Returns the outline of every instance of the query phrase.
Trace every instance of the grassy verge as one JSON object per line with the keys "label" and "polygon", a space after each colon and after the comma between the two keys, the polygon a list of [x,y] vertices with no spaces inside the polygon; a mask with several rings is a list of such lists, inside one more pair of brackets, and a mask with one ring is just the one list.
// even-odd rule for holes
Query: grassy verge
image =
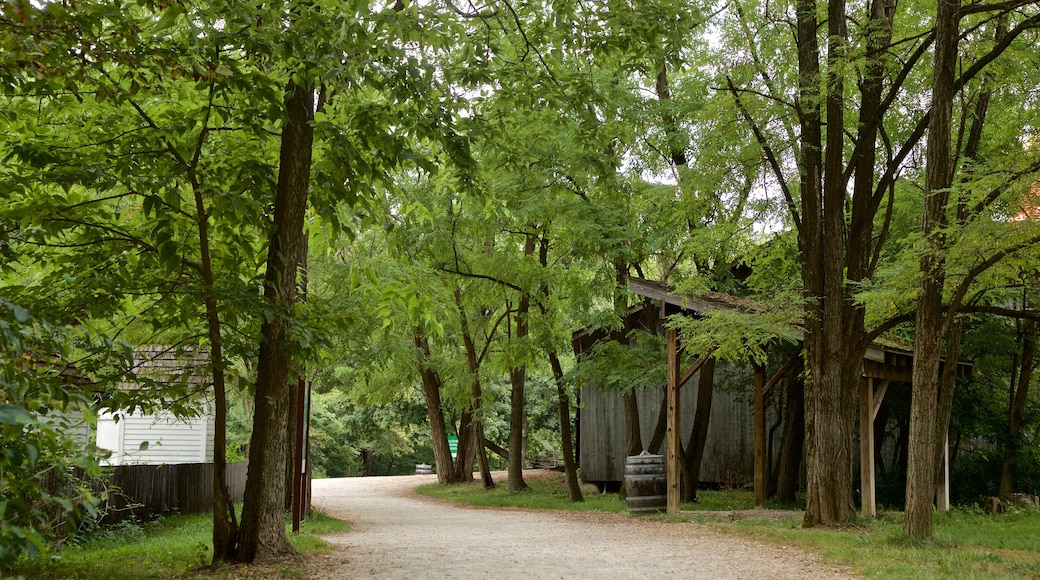
{"label": "grassy verge", "polygon": [[[169,516],[141,525],[123,525],[112,529],[95,532],[81,542],[69,545],[51,555],[25,564],[13,573],[29,578],[76,578],[88,580],[110,580],[114,578],[167,578],[188,575],[194,578],[231,578],[250,577],[248,572],[236,571],[230,568],[197,571],[212,560],[211,545],[212,523],[210,514],[185,516]],[[328,544],[317,535],[347,530],[346,524],[319,512],[312,512],[301,526],[301,533],[288,535],[295,548],[303,554],[320,554],[329,550]],[[302,577],[303,572],[288,562],[274,570],[267,570],[262,576]]]}
{"label": "grassy verge", "polygon": [[948,513],[935,515],[934,539],[930,541],[913,541],[903,534],[903,517],[901,513],[891,513],[876,519],[863,520],[839,529],[801,529],[799,521],[774,521],[758,518],[732,522],[710,521],[705,518],[696,520],[720,531],[771,543],[797,547],[818,554],[823,560],[870,577],[883,578],[994,578],[1040,578],[1040,510],[1020,511],[997,515],[988,515],[976,509],[955,509]]}
{"label": "grassy verge", "polygon": [[[563,475],[555,472],[547,472],[537,478],[529,478],[526,482],[530,488],[520,492],[509,492],[504,483],[491,490],[484,490],[479,483],[473,483],[445,486],[435,483],[422,485],[417,490],[418,494],[483,507],[513,507],[527,509],[545,509],[575,511],[628,512],[628,506],[618,493],[600,493],[589,490],[584,495],[585,501],[581,503],[570,503],[563,480]],[[754,498],[751,492],[737,490],[698,491],[698,503],[682,503],[682,511],[729,511],[750,510],[754,508]],[[770,509],[781,507],[767,504]]]}
{"label": "grassy verge", "polygon": [[[698,504],[682,504],[683,514],[653,516],[663,524],[696,525],[708,527],[719,532],[772,544],[795,547],[817,555],[820,561],[838,566],[850,572],[874,578],[912,578],[916,579],[963,578],[1002,579],[1011,578],[1040,579],[1040,510],[1024,510],[990,516],[977,509],[956,509],[947,514],[936,514],[934,539],[926,542],[908,540],[902,532],[903,516],[897,511],[876,519],[862,520],[841,528],[803,529],[797,512],[792,511],[791,518],[757,517],[753,514],[740,518],[699,515],[697,511],[726,511],[747,510],[753,508],[753,494],[745,491],[700,491]],[[562,510],[622,512],[628,510],[617,494],[587,494],[585,504],[569,503],[561,477],[528,481],[532,490],[513,494],[500,487],[486,492],[478,485],[441,486],[436,484],[421,486],[419,493],[480,506]]]}

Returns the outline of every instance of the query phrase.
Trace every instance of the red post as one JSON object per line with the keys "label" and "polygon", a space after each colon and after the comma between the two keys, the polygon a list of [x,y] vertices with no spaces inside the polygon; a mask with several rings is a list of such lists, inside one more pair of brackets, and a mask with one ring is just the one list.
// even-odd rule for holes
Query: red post
{"label": "red post", "polygon": [[294,451],[294,459],[292,501],[292,532],[299,532],[301,522],[305,519],[309,502],[307,496],[309,485],[308,479],[309,447],[309,413],[310,391],[309,385],[300,375],[297,386],[297,402],[296,433]]}

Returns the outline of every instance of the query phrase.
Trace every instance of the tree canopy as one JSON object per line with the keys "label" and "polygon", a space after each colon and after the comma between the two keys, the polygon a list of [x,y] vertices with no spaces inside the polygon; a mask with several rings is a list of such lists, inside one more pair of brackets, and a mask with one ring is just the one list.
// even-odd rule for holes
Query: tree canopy
{"label": "tree canopy", "polygon": [[[288,550],[280,523],[293,384],[301,377],[320,377],[318,412],[351,407],[351,414],[326,416],[322,437],[358,432],[356,451],[415,449],[416,432],[428,432],[443,482],[470,478],[477,460],[487,483],[489,440],[510,467],[510,488],[520,489],[531,401],[550,391],[566,451],[575,390],[582,377],[614,375],[623,393],[637,383],[608,357],[579,362],[571,354],[571,331],[601,328],[617,345],[653,341],[624,335],[630,275],[673,284],[686,294],[730,291],[771,306],[753,316],[724,314],[677,322],[690,353],[745,359],[793,337],[786,329],[795,322],[805,329],[808,525],[840,523],[853,515],[852,448],[860,363],[872,339],[894,335],[915,344],[915,390],[911,426],[907,534],[928,536],[939,448],[961,391],[950,368],[982,329],[1004,336],[1018,352],[990,389],[1008,389],[1007,458],[1033,447],[1038,221],[1037,1],[979,3],[709,2],[380,2],[211,2],[8,2],[0,10],[0,195],[0,295],[5,313],[5,370],[63,400],[87,406],[84,392],[13,364],[32,358],[32,369],[57,368],[60,352],[78,351],[91,382],[116,406],[151,408],[173,399],[111,388],[127,366],[108,354],[113,348],[159,344],[207,351],[218,412],[218,465],[224,464],[228,398],[253,398],[250,489],[240,530],[218,467],[214,516],[215,557],[250,561]],[[37,425],[41,410],[15,388],[0,403],[6,440]],[[379,409],[414,404],[421,392],[427,415],[395,430]],[[31,349],[16,341],[29,329],[64,329]],[[452,460],[445,439],[459,434],[463,452]],[[365,434],[354,421],[371,421],[386,428]],[[18,548],[33,556],[43,539]],[[27,510],[17,525],[37,526]],[[59,434],[40,428],[54,446]]]}

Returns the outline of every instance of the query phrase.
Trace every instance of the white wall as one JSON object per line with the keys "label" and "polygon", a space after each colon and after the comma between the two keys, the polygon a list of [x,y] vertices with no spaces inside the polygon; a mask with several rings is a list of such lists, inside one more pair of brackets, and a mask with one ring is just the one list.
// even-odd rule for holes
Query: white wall
{"label": "white wall", "polygon": [[[179,420],[170,413],[163,411],[148,415],[137,413],[129,414],[123,411],[115,412],[105,409],[99,416],[97,434],[97,446],[113,452],[106,464],[113,465],[136,464],[212,463],[213,451],[212,405],[206,405],[208,412],[198,417]],[[141,449],[144,442],[148,445]]]}

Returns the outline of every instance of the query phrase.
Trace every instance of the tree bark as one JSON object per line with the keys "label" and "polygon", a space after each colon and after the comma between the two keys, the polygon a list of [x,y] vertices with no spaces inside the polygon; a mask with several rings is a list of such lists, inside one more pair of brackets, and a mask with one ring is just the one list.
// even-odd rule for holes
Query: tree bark
{"label": "tree bark", "polygon": [[[560,425],[560,435],[569,501],[574,502],[583,502],[584,498],[577,478],[577,461],[575,456],[570,413],[570,400],[564,381],[564,374],[559,356],[555,349],[550,345],[547,351],[547,355],[557,391],[558,413]],[[540,294],[539,307],[543,317],[547,317],[549,313],[550,295],[551,291],[548,282],[547,276],[543,276],[540,286]],[[544,230],[539,242],[539,264],[544,271],[548,266],[549,238]]]}
{"label": "tree bark", "polygon": [[794,368],[785,381],[787,385],[787,395],[784,424],[778,460],[776,498],[779,503],[794,504],[799,483],[800,466],[802,462],[803,448],[805,437],[804,382],[800,368]]}
{"label": "tree bark", "polygon": [[1038,327],[1035,321],[1026,321],[1023,326],[1019,341],[1022,345],[1019,369],[1017,380],[1011,384],[1009,391],[1009,408],[1007,438],[1005,445],[1001,477],[998,494],[1001,499],[1007,500],[1014,489],[1014,459],[1024,442],[1021,432],[1029,397],[1030,387],[1036,362],[1038,335]]}
{"label": "tree bark", "polygon": [[699,485],[701,467],[711,413],[714,389],[714,379],[716,362],[715,358],[709,358],[699,370],[697,402],[692,430],[684,454],[688,470],[688,477],[683,479],[689,484],[683,489],[683,501],[697,501],[697,489]]}
{"label": "tree bark", "polygon": [[[227,415],[226,382],[223,361],[223,343],[219,309],[215,293],[215,279],[210,248],[209,219],[202,193],[202,187],[196,176],[196,168],[194,162],[187,168],[196,208],[196,221],[200,246],[200,266],[203,285],[203,303],[205,311],[209,349],[210,372],[213,381],[214,401],[214,430],[213,453],[214,468],[212,484],[213,492],[212,514],[213,518],[213,562],[234,561],[238,543],[238,522],[227,484],[227,457],[226,453]],[[200,138],[198,147],[205,142]]]}
{"label": "tree bark", "polygon": [[455,470],[447,440],[447,432],[446,423],[443,415],[441,399],[441,381],[439,376],[429,365],[431,354],[428,341],[420,328],[414,328],[413,343],[416,347],[421,381],[431,432],[431,436],[437,470],[438,482],[442,484],[455,483]]}
{"label": "tree bark", "polygon": [[[908,535],[921,538],[930,538],[932,534],[932,504],[936,489],[938,448],[941,442],[935,439],[939,426],[939,368],[945,329],[942,298],[945,281],[944,234],[949,189],[953,180],[953,163],[951,151],[952,120],[958,37],[959,0],[938,0],[936,14],[936,36],[931,111],[926,148],[926,181],[922,231],[926,244],[924,253],[920,260],[919,294],[916,318],[908,464],[904,531]],[[947,362],[955,368],[957,360]]]}
{"label": "tree bark", "polygon": [[473,437],[474,429],[474,410],[466,408],[461,414],[457,434],[457,450],[454,467],[455,471],[454,481],[458,483],[473,481],[473,475],[474,441]]}
{"label": "tree bark", "polygon": [[[854,334],[855,309],[851,297],[847,295],[844,276],[845,256],[843,157],[844,137],[844,84],[841,77],[846,39],[844,1],[828,1],[828,70],[837,75],[826,79],[828,92],[822,103],[816,4],[811,0],[799,0],[797,10],[801,147],[800,167],[802,224],[799,228],[799,245],[803,255],[802,277],[806,296],[806,356],[812,382],[806,385],[807,473],[807,504],[804,522],[805,527],[844,522],[855,513],[852,497],[852,444],[855,413],[855,391],[862,359],[862,337]],[[822,132],[821,105],[825,105],[827,116],[826,149]]]}
{"label": "tree bark", "polygon": [[476,346],[471,333],[467,316],[463,307],[461,289],[456,287],[455,292],[456,302],[459,312],[461,328],[470,376],[473,416],[472,420],[473,428],[473,433],[472,437],[474,449],[481,473],[482,482],[484,489],[490,489],[496,487],[491,475],[487,453],[484,441],[483,412],[483,402],[482,387],[480,377],[480,360],[477,354]]}
{"label": "tree bark", "polygon": [[297,299],[297,281],[306,251],[306,239],[303,229],[312,160],[314,97],[313,87],[289,81],[286,91],[286,120],[282,130],[279,173],[275,200],[273,229],[270,240],[264,291],[268,310],[261,325],[261,341],[258,360],[253,431],[250,444],[251,451],[237,557],[242,562],[262,561],[295,552],[285,535],[284,510],[285,485],[284,470],[290,448],[285,436],[291,398],[290,375],[294,368],[292,356],[287,344],[291,310]]}
{"label": "tree bark", "polygon": [[557,390],[558,402],[558,410],[561,432],[561,443],[569,501],[574,502],[583,502],[584,498],[577,478],[577,466],[573,442],[570,413],[570,403],[563,377],[562,364],[556,352],[549,352],[548,356]]}
{"label": "tree bark", "polygon": [[[523,476],[525,457],[525,435],[526,413],[525,394],[526,372],[526,363],[513,364],[509,372],[511,388],[510,403],[510,423],[508,473],[508,490],[513,491],[521,491],[528,488]],[[529,330],[530,294],[525,290],[521,295],[516,314],[514,340],[525,341]],[[534,233],[528,233],[525,238],[524,257],[534,255],[536,239]]]}

